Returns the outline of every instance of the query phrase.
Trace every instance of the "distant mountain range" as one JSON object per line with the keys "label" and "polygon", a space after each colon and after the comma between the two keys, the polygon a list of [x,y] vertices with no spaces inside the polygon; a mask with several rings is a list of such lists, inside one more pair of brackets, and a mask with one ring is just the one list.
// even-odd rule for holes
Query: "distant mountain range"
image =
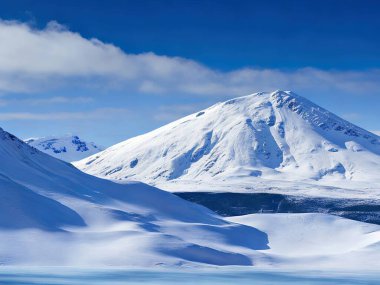
{"label": "distant mountain range", "polygon": [[97,153],[105,149],[103,147],[99,146],[92,142],[88,142],[81,140],[78,136],[74,135],[67,135],[63,136],[53,136],[37,138],[30,138],[25,140],[26,143],[38,149],[39,150],[59,159],[63,160],[67,162],[71,162],[76,161]]}

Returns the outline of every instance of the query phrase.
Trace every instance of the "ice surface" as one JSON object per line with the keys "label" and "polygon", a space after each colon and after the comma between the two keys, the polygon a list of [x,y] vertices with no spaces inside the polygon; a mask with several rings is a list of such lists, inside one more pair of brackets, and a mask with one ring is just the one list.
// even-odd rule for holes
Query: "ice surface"
{"label": "ice surface", "polygon": [[149,284],[156,285],[179,284],[194,284],[195,279],[197,284],[205,285],[258,284],[262,285],[285,284],[334,285],[339,284],[354,285],[358,284],[377,285],[380,277],[378,273],[372,272],[353,272],[307,271],[249,270],[241,268],[225,269],[213,269],[193,270],[182,268],[181,270],[147,269],[122,269],[98,268],[94,269],[74,268],[56,268],[52,267],[38,268],[4,267],[0,269],[0,283],[5,284],[23,285],[28,284],[71,285],[116,285]]}

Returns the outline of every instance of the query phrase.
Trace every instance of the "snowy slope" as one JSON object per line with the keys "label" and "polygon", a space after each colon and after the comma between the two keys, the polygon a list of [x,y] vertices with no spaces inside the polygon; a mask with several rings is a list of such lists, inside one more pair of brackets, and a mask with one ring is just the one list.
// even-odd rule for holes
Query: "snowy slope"
{"label": "snowy slope", "polygon": [[[0,129],[0,264],[55,265],[124,265],[151,266],[156,264],[177,265],[191,263],[222,265],[251,265],[255,255],[255,250],[266,248],[267,236],[256,229],[227,222],[207,209],[185,201],[167,192],[139,183],[120,184],[90,176],[81,172],[68,163],[58,160],[31,147],[12,135]],[[195,243],[190,236],[193,228],[198,230],[202,228],[205,238]],[[242,232],[253,237],[251,244],[241,244],[240,238]]]}
{"label": "snowy slope", "polygon": [[58,137],[53,136],[38,138],[30,138],[25,140],[26,143],[38,149],[39,150],[59,159],[69,162],[76,161],[97,153],[105,149],[103,147],[99,146],[92,142],[87,142],[82,140],[77,136],[69,135]]}
{"label": "snowy slope", "polygon": [[348,187],[362,182],[379,181],[380,159],[380,137],[358,127],[338,117],[326,110],[291,92],[277,91],[272,93],[258,93],[217,104],[209,108],[181,119],[151,132],[125,141],[111,147],[102,152],[75,163],[75,166],[90,174],[113,179],[129,179],[147,182],[174,191],[180,191],[187,187],[205,190],[211,185],[231,183],[235,179],[241,185],[270,181],[275,185],[277,181],[291,181],[332,186],[342,183]]}

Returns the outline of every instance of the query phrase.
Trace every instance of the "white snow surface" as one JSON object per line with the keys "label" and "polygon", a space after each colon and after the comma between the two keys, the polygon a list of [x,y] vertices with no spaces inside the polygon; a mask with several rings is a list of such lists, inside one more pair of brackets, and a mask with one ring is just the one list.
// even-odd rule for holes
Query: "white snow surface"
{"label": "white snow surface", "polygon": [[227,220],[243,224],[254,227],[268,234],[269,244],[268,242],[269,249],[264,251],[259,250],[272,258],[273,262],[272,265],[276,267],[319,268],[338,268],[336,267],[356,269],[365,268],[374,270],[378,270],[378,262],[380,255],[380,226],[376,225],[359,222],[326,214],[319,214],[310,213],[306,214],[255,214],[228,218]]}
{"label": "white snow surface", "polygon": [[49,155],[67,162],[71,162],[79,160],[97,153],[105,149],[103,148],[105,147],[99,146],[92,142],[87,142],[81,139],[75,135],[66,135],[62,136],[53,136],[37,138],[31,138],[23,140],[28,144]]}
{"label": "white snow surface", "polygon": [[344,120],[304,98],[289,91],[276,91],[271,93],[261,92],[219,103],[209,108],[183,118],[146,134],[132,138],[108,148],[104,151],[74,163],[76,167],[90,174],[111,179],[142,181],[169,191],[236,191],[285,192],[292,194],[339,196],[369,196],[378,197],[380,193],[380,137]]}
{"label": "white snow surface", "polygon": [[362,223],[322,214],[254,215],[224,219],[203,207],[183,200],[165,191],[137,182],[115,182],[91,176],[81,172],[68,163],[56,159],[29,146],[14,136],[0,129],[0,229],[0,265],[17,265],[122,266],[150,267],[155,266],[218,266],[225,265],[254,266],[266,268],[278,267],[339,268],[356,268],[377,269],[377,262],[380,257],[380,235],[379,226]]}

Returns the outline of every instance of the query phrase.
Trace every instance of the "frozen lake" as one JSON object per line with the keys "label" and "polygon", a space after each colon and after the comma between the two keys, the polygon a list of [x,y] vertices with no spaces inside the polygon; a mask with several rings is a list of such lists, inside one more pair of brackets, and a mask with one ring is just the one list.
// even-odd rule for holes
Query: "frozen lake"
{"label": "frozen lake", "polygon": [[286,272],[282,271],[247,269],[235,268],[237,269],[217,269],[197,270],[189,269],[167,270],[162,269],[158,270],[114,269],[86,269],[54,267],[36,267],[32,268],[14,267],[0,267],[0,284],[19,285],[43,284],[60,285],[73,285],[100,284],[104,285],[129,284],[206,284],[210,285],[231,284],[327,284],[379,284],[380,276],[380,272],[354,273],[306,271],[290,271]]}

